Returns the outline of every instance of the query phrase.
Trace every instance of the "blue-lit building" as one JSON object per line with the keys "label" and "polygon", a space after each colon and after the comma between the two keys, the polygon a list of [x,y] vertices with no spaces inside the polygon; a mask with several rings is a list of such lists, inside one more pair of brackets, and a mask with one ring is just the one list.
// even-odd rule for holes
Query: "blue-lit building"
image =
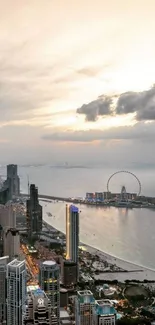
{"label": "blue-lit building", "polygon": [[95,325],[96,321],[95,306],[95,299],[92,292],[89,290],[86,290],[82,291],[78,291],[77,294],[77,298],[75,308],[75,312],[76,324],[79,325]]}
{"label": "blue-lit building", "polygon": [[115,325],[116,321],[117,312],[116,311],[114,307],[111,303],[110,300],[97,300],[95,304],[96,323],[96,325]]}
{"label": "blue-lit building", "polygon": [[66,259],[69,260],[73,261],[73,262],[78,264],[79,246],[79,210],[76,206],[72,205],[66,205]]}

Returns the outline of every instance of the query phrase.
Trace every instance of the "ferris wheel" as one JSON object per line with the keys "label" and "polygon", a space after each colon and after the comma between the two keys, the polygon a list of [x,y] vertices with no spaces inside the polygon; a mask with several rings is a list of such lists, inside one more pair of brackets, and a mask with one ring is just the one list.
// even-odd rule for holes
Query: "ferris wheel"
{"label": "ferris wheel", "polygon": [[[111,181],[113,177],[114,179],[115,175],[120,174],[127,174],[134,178],[136,181],[138,186],[137,195],[138,196],[140,196],[142,187],[141,188],[141,183],[137,176],[133,173],[125,170],[120,170],[122,171],[118,171],[112,174],[109,178],[107,182],[107,192],[111,192],[110,189]],[[121,196],[124,196],[125,199],[126,193],[126,189],[124,185],[123,184],[121,191]]]}

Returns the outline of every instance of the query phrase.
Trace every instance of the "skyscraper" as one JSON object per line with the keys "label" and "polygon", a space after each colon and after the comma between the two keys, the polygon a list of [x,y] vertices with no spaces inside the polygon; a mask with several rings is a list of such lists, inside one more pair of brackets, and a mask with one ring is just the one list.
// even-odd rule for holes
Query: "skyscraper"
{"label": "skyscraper", "polygon": [[26,268],[25,261],[19,261],[15,258],[14,260],[7,264],[6,280],[7,288],[7,304],[6,302],[7,310],[7,325],[22,325],[23,323],[23,315],[26,298]]}
{"label": "skyscraper", "polygon": [[3,241],[3,249],[4,255],[8,255],[10,261],[14,258],[15,258],[19,257],[20,253],[20,238],[19,231],[15,228],[10,228],[5,231],[4,230]]}
{"label": "skyscraper", "polygon": [[5,182],[4,183],[4,187],[9,189],[9,200],[11,200],[15,197],[19,196],[20,194],[20,180],[17,171],[17,165],[11,164],[12,165],[7,165],[7,178]]}
{"label": "skyscraper", "polygon": [[116,315],[117,313],[115,309],[110,300],[98,300],[95,302],[96,306],[95,304],[96,321],[96,325],[115,325],[116,321]]}
{"label": "skyscraper", "polygon": [[95,325],[96,320],[95,315],[95,299],[91,291],[87,290],[83,290],[85,291],[78,291],[77,294],[77,298],[75,302],[75,312],[76,324],[79,325]]}
{"label": "skyscraper", "polygon": [[8,256],[5,256],[0,258],[0,324],[5,324],[6,320],[6,270],[8,258]]}
{"label": "skyscraper", "polygon": [[77,283],[78,274],[77,273],[78,270],[77,263],[74,262],[70,260],[63,260],[63,262],[61,264],[61,281],[66,288],[70,288],[75,286]]}
{"label": "skyscraper", "polygon": [[59,324],[60,322],[60,269],[58,265],[55,261],[54,261],[49,260],[44,262],[40,265],[39,276],[39,283],[42,290],[44,290],[51,302],[52,307],[51,314],[52,320],[52,324]]}
{"label": "skyscraper", "polygon": [[42,207],[39,203],[38,194],[38,188],[33,184],[31,184],[30,187],[30,197],[27,201],[27,224],[29,235],[31,238],[33,234],[38,234],[42,229]]}
{"label": "skyscraper", "polygon": [[3,254],[9,256],[10,260],[10,262],[13,258],[18,256],[20,252],[20,242],[19,233],[16,228],[16,212],[13,205],[11,204],[8,205],[0,206],[0,224],[2,228],[3,249]]}
{"label": "skyscraper", "polygon": [[0,204],[5,205],[9,200],[9,194],[10,196],[9,192],[9,188],[8,188],[3,185],[1,189],[0,190]]}
{"label": "skyscraper", "polygon": [[76,207],[72,205],[66,205],[66,259],[70,260],[78,264],[79,242],[79,209]]}

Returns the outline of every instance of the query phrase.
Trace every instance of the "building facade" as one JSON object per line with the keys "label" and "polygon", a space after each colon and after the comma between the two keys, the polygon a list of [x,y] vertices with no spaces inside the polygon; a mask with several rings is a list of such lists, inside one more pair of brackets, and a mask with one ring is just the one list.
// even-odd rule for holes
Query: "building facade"
{"label": "building facade", "polygon": [[9,257],[9,261],[10,261],[15,258],[19,257],[20,253],[20,238],[19,231],[15,228],[10,228],[5,231],[4,230],[3,241],[3,251],[4,255],[8,255]]}
{"label": "building facade", "polygon": [[87,192],[86,195],[86,199],[85,197],[86,201],[92,202],[90,201],[94,201],[95,197],[95,193],[91,192]]}
{"label": "building facade", "polygon": [[79,209],[76,207],[72,205],[66,205],[66,260],[70,260],[77,264],[78,266],[79,247]]}
{"label": "building facade", "polygon": [[77,294],[77,299],[75,303],[76,304],[75,311],[75,315],[76,323],[79,325],[95,325],[96,320],[95,315],[95,300],[93,295],[91,291],[89,290],[85,290],[83,291],[78,291]]}
{"label": "building facade", "polygon": [[27,224],[29,235],[29,237],[31,237],[36,234],[37,236],[42,230],[42,207],[39,203],[38,192],[38,188],[33,184],[31,184],[30,187],[30,197],[27,201]]}
{"label": "building facade", "polygon": [[5,256],[0,258],[0,324],[6,324],[6,269],[9,256]]}
{"label": "building facade", "polygon": [[51,302],[52,310],[51,309],[52,324],[60,324],[60,269],[58,265],[55,261],[53,261],[49,260],[44,262],[40,265],[39,276],[39,284],[41,288],[47,295],[47,296]]}
{"label": "building facade", "polygon": [[104,201],[104,193],[102,192],[95,192],[95,201],[99,203]]}
{"label": "building facade", "polygon": [[18,197],[20,194],[20,179],[18,175],[18,170],[17,165],[12,164],[8,165],[7,166],[7,178],[5,182],[4,183],[4,187],[9,189],[9,200],[11,200],[15,197]]}
{"label": "building facade", "polygon": [[6,272],[6,276],[7,298],[6,302],[7,312],[7,325],[22,325],[23,323],[23,314],[25,305],[26,297],[26,266],[25,261],[19,261],[15,258],[14,260],[7,264]]}
{"label": "building facade", "polygon": [[62,266],[61,269],[61,281],[66,288],[70,288],[75,286],[77,285],[78,273],[78,268],[77,263],[76,263],[71,260],[63,260]]}
{"label": "building facade", "polygon": [[20,238],[18,230],[16,228],[16,212],[13,204],[10,204],[6,205],[1,205],[0,208],[0,224],[2,228],[3,251],[3,255],[9,255],[10,262],[14,257],[15,257],[19,256],[20,252]]}

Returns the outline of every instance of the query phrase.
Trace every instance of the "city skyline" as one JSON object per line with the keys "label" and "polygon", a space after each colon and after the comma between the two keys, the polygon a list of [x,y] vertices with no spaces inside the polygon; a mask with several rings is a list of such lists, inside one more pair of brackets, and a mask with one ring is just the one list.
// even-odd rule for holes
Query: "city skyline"
{"label": "city skyline", "polygon": [[22,1],[15,0],[12,5],[12,0],[8,0],[0,4],[1,32],[0,30],[1,70],[0,110],[1,114],[0,125],[0,148],[2,155],[2,163],[13,161],[20,164],[25,163],[46,163],[63,161],[88,163],[91,159],[93,163],[112,160],[118,163],[123,160],[125,164],[133,161],[137,164],[155,162],[152,149],[155,132],[154,124],[155,116],[154,104],[155,96],[154,78],[155,68],[154,55],[155,51],[154,20],[154,14],[155,4],[153,0],[141,2],[132,0],[127,4],[121,0],[108,2],[100,0],[94,1],[79,1],[73,4],[71,0],[59,1],[54,0]]}

